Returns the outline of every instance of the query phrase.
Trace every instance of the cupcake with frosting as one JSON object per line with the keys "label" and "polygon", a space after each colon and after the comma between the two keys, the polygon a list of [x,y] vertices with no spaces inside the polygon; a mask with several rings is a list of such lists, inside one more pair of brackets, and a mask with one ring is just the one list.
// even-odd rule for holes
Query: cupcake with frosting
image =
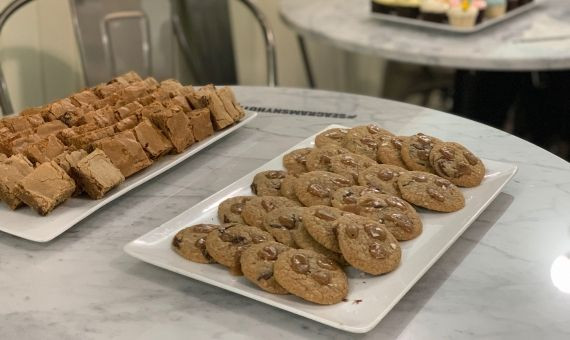
{"label": "cupcake with frosting", "polygon": [[487,1],[485,0],[473,0],[473,6],[477,8],[478,10],[478,15],[476,20],[476,24],[478,24],[482,22],[485,15],[485,13],[487,6]]}
{"label": "cupcake with frosting", "polygon": [[393,14],[395,10],[395,6],[396,0],[373,0],[371,1],[372,7],[372,12],[387,14]]}
{"label": "cupcake with frosting", "polygon": [[485,17],[489,19],[497,18],[498,17],[503,16],[506,12],[506,0],[487,0],[487,7],[485,13]]}
{"label": "cupcake with frosting", "polygon": [[439,23],[443,23],[447,22],[447,13],[450,7],[448,0],[422,0],[420,7],[420,17],[422,20]]}
{"label": "cupcake with frosting", "polygon": [[448,18],[451,25],[457,27],[472,27],[475,25],[478,13],[478,9],[468,0],[462,0],[460,5],[452,6],[448,12]]}
{"label": "cupcake with frosting", "polygon": [[412,18],[418,18],[420,10],[419,9],[421,0],[395,0],[395,11],[396,15],[403,17]]}

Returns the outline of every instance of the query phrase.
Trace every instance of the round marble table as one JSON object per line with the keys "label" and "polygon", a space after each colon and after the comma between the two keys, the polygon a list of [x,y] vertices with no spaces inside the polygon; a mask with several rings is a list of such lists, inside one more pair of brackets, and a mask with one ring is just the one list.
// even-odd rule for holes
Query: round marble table
{"label": "round marble table", "polygon": [[[406,104],[369,97],[310,90],[237,87],[236,94],[243,104],[250,107],[292,109],[298,114],[262,113],[250,124],[151,182],[129,193],[47,244],[34,243],[0,233],[0,333],[2,339],[270,339],[351,339],[357,337],[376,339],[408,338],[413,339],[477,338],[514,339],[561,339],[570,337],[570,264],[566,257],[570,249],[570,165],[552,154],[504,132],[455,116]],[[399,134],[411,134],[419,131],[464,143],[482,157],[518,164],[519,172],[488,208],[392,310],[378,326],[366,335],[349,334],[249,299],[141,262],[123,253],[123,245],[176,216],[201,200],[246,174],[308,136],[332,123],[351,125],[376,122]],[[324,118],[319,112],[343,113],[347,119]]]}
{"label": "round marble table", "polygon": [[471,35],[454,34],[410,27],[380,21],[370,17],[370,0],[280,0],[280,15],[290,27],[303,37],[314,38],[342,49],[360,53],[370,54],[392,60],[426,65],[465,69],[513,71],[538,71],[570,69],[570,7],[567,0],[542,0],[541,6],[508,22],[492,27]]}

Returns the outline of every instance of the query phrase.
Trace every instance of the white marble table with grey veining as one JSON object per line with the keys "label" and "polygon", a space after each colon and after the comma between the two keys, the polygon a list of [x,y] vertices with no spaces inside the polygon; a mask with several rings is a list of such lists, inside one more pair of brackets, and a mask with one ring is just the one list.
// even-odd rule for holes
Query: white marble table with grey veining
{"label": "white marble table with grey veining", "polygon": [[[570,200],[570,164],[539,148],[507,133],[452,115],[410,105],[369,97],[310,90],[236,87],[237,96],[244,105],[257,108],[288,109],[297,114],[261,113],[253,122],[173,169],[117,200],[48,244],[34,243],[0,233],[0,340],[57,339],[297,339],[480,339],[570,339]],[[482,157],[518,164],[519,172],[489,207],[372,331],[358,335],[344,332],[136,260],[122,251],[125,244],[176,216],[203,199],[226,186],[305,138],[332,123],[352,126],[374,121],[398,134],[411,134],[419,131],[463,143]],[[342,113],[354,119],[325,118],[323,113]]]}
{"label": "white marble table with grey veining", "polygon": [[380,21],[370,16],[370,0],[280,0],[280,14],[284,21],[295,31],[302,36],[318,40],[345,50],[377,56],[396,61],[415,63],[424,65],[476,70],[517,71],[537,71],[570,69],[570,2],[566,0],[543,0],[537,8],[508,21],[469,35],[442,32],[434,30],[418,28]]}

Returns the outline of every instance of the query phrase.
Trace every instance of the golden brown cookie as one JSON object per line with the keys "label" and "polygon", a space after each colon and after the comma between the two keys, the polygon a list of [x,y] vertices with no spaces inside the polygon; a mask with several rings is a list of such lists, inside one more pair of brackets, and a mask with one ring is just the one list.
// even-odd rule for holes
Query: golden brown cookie
{"label": "golden brown cookie", "polygon": [[240,260],[242,270],[245,277],[250,281],[266,291],[275,294],[288,294],[288,291],[283,288],[275,279],[274,274],[274,264],[280,254],[290,249],[290,247],[277,242],[271,241],[252,245],[242,253]]}
{"label": "golden brown cookie", "polygon": [[326,145],[331,144],[343,147],[345,143],[346,134],[347,136],[348,129],[344,128],[332,128],[334,129],[329,129],[319,134],[315,138],[315,145],[318,147],[322,147]]}
{"label": "golden brown cookie", "polygon": [[218,218],[220,223],[238,223],[243,224],[245,223],[241,215],[246,202],[255,197],[253,196],[238,196],[236,197],[232,197],[225,200],[218,206]]}
{"label": "golden brown cookie", "polygon": [[308,171],[306,164],[307,160],[307,156],[314,148],[303,148],[301,149],[294,150],[286,154],[283,158],[283,165],[287,171],[291,174],[300,174]]}
{"label": "golden brown cookie", "polygon": [[352,180],[354,184],[358,183],[358,179],[359,173],[365,169],[377,164],[377,162],[365,156],[360,155],[352,153],[348,153],[330,157],[330,171],[344,176],[347,178]]}
{"label": "golden brown cookie", "polygon": [[262,196],[280,196],[280,192],[281,184],[286,175],[286,171],[276,170],[270,170],[268,171],[264,171],[259,173],[254,176],[251,186],[250,186],[252,191],[255,195]]}
{"label": "golden brown cookie", "polygon": [[210,256],[219,263],[229,268],[231,273],[235,275],[241,275],[241,269],[240,258],[243,251],[252,245],[274,240],[270,234],[257,228],[240,224],[226,224],[209,233],[206,238],[206,249]]}
{"label": "golden brown cookie", "polygon": [[246,202],[242,212],[242,217],[245,223],[251,226],[254,226],[263,229],[264,218],[267,213],[277,208],[300,206],[300,204],[285,197],[267,196],[257,196]]}
{"label": "golden brown cookie", "polygon": [[205,241],[207,236],[210,232],[219,228],[219,225],[209,224],[198,224],[183,229],[178,232],[173,239],[172,246],[175,252],[186,259],[194,262],[207,264],[208,263],[215,263],[215,261],[206,250]]}
{"label": "golden brown cookie", "polygon": [[319,304],[328,305],[337,303],[343,300],[346,296],[348,292],[348,280],[346,275],[341,267],[333,261],[325,256],[309,250],[291,249],[279,255],[274,267],[274,275],[278,283],[289,292],[306,300],[312,302]]}
{"label": "golden brown cookie", "polygon": [[325,206],[312,206],[304,210],[302,217],[303,225],[311,237],[320,244],[326,248],[337,253],[341,253],[336,235],[337,229],[338,217],[342,216],[345,212],[336,208]]}
{"label": "golden brown cookie", "polygon": [[295,184],[295,193],[299,201],[305,206],[322,205],[326,205],[330,206],[330,199],[333,192],[338,188],[351,185],[352,181],[344,176],[324,171],[313,171],[300,175]]}
{"label": "golden brown cookie", "polygon": [[340,247],[345,258],[352,266],[367,273],[374,275],[378,275],[390,272],[397,268],[401,259],[401,250],[397,241],[386,228],[383,224],[376,222],[364,217],[351,214],[346,214],[339,219],[338,230],[338,238]]}
{"label": "golden brown cookie", "polygon": [[345,265],[346,263],[341,254],[330,250],[325,247],[315,240],[307,231],[301,217],[301,221],[297,223],[296,228],[291,230],[291,234],[298,248],[310,250],[314,251],[334,260],[341,265]]}
{"label": "golden brown cookie", "polygon": [[429,155],[434,145],[443,142],[439,139],[421,133],[415,135],[408,138],[403,141],[401,149],[401,157],[408,169],[417,171],[434,172],[429,161]]}
{"label": "golden brown cookie", "polygon": [[295,193],[295,185],[297,178],[298,180],[298,175],[295,175],[289,174],[282,180],[281,185],[280,192],[281,196],[288,198],[294,201],[298,201],[297,197]]}
{"label": "golden brown cookie", "polygon": [[452,142],[447,142],[435,145],[431,151],[429,159],[432,166],[437,174],[458,186],[465,187],[474,187],[479,185],[485,176],[485,167],[482,161],[466,148],[460,144]]}
{"label": "golden brown cookie", "polygon": [[361,171],[358,176],[358,184],[365,186],[373,187],[384,193],[400,197],[401,195],[397,183],[397,179],[401,173],[408,171],[398,166],[385,164],[379,164],[367,168]]}
{"label": "golden brown cookie", "polygon": [[301,217],[306,207],[285,207],[283,208],[277,208],[266,214],[264,221],[264,229],[270,233],[277,241],[293,248],[298,248],[292,236],[292,230],[296,229],[302,219]]}
{"label": "golden brown cookie", "polygon": [[313,149],[306,157],[307,161],[307,167],[308,171],[330,171],[330,158],[337,155],[342,154],[349,153],[349,151],[339,146],[331,144],[328,144],[321,147]]}
{"label": "golden brown cookie", "polygon": [[402,143],[409,137],[401,136],[385,136],[382,140],[378,147],[377,157],[377,161],[380,163],[398,166],[404,168],[408,169],[402,159],[401,153]]}
{"label": "golden brown cookie", "polygon": [[465,205],[465,200],[460,190],[449,181],[436,175],[417,171],[410,171],[400,175],[398,182],[402,198],[411,203],[424,208],[431,210],[443,212],[452,212],[462,209]]}
{"label": "golden brown cookie", "polygon": [[389,136],[393,136],[393,134],[387,130],[381,128],[374,124],[368,124],[370,125],[358,126],[350,129],[347,134],[345,147],[350,151],[357,154],[363,155],[373,160],[377,160],[378,147],[384,137]]}

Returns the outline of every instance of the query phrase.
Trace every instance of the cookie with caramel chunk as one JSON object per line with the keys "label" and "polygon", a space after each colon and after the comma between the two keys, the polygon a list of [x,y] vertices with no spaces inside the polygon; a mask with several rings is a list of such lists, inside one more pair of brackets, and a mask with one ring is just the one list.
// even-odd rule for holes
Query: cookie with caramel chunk
{"label": "cookie with caramel chunk", "polygon": [[285,171],[277,170],[270,170],[261,172],[255,175],[253,181],[251,185],[251,189],[254,194],[260,196],[280,196],[281,183],[286,176],[287,175]]}
{"label": "cookie with caramel chunk", "polygon": [[292,234],[293,230],[297,229],[302,220],[302,215],[306,207],[284,207],[272,210],[265,215],[264,224],[264,229],[270,233],[277,241],[293,248],[298,248],[298,247],[293,238]]}
{"label": "cookie with caramel chunk", "polygon": [[319,134],[315,138],[315,145],[318,147],[322,147],[326,145],[331,144],[343,147],[345,144],[346,136],[349,130],[345,128],[332,128],[334,129],[329,129]]}
{"label": "cookie with caramel chunk", "polygon": [[377,156],[378,148],[384,138],[388,136],[393,136],[392,133],[374,124],[368,124],[370,125],[358,126],[350,129],[347,134],[345,147],[351,152],[365,156],[373,160],[377,160]]}
{"label": "cookie with caramel chunk", "polygon": [[367,168],[361,171],[358,175],[358,184],[365,186],[373,187],[384,193],[400,197],[401,195],[397,183],[397,179],[401,173],[406,172],[407,170],[398,166],[385,164],[379,164]]}
{"label": "cookie with caramel chunk", "polygon": [[198,224],[183,229],[178,232],[173,239],[172,243],[172,247],[175,252],[184,258],[193,262],[208,264],[209,263],[215,263],[215,261],[209,254],[206,249],[206,237],[210,232],[219,228],[219,225],[209,224]]}
{"label": "cookie with caramel chunk", "polygon": [[332,260],[323,255],[310,250],[298,249],[292,249],[280,254],[274,266],[274,276],[278,283],[289,292],[305,300],[319,304],[328,305],[334,304],[342,301],[346,296],[348,292],[348,279],[342,268]]}
{"label": "cookie with caramel chunk", "polygon": [[243,209],[242,216],[245,223],[249,225],[264,229],[264,221],[266,214],[278,208],[285,207],[293,207],[301,205],[297,202],[284,197],[268,196],[259,196],[253,198],[246,203]]}
{"label": "cookie with caramel chunk", "polygon": [[218,213],[219,223],[238,223],[245,224],[245,223],[241,215],[246,202],[255,197],[253,196],[238,196],[229,198],[220,203],[218,207]]}
{"label": "cookie with caramel chunk", "polygon": [[448,180],[436,175],[424,172],[416,171],[409,171],[400,175],[398,179],[398,185],[403,199],[418,206],[431,210],[443,212],[452,212],[462,209],[465,205],[465,200],[460,190]]}
{"label": "cookie with caramel chunk", "polygon": [[419,133],[404,140],[401,147],[401,157],[408,169],[417,171],[434,172],[429,161],[429,156],[432,149],[437,143],[443,143],[440,139],[420,133]]}
{"label": "cookie with caramel chunk", "polygon": [[372,166],[377,165],[377,162],[366,157],[358,154],[349,153],[347,154],[343,154],[331,157],[331,169],[330,171],[344,176],[349,179],[351,179],[354,183],[358,183],[359,173],[364,170]]}
{"label": "cookie with caramel chunk", "polygon": [[340,247],[343,255],[347,262],[356,268],[372,275],[380,275],[395,270],[399,265],[401,258],[401,250],[397,241],[383,224],[371,220],[367,218],[348,213],[341,217],[338,222],[338,238]]}
{"label": "cookie with caramel chunk", "polygon": [[352,185],[352,181],[344,176],[329,172],[321,171],[313,171],[300,175],[295,184],[295,193],[299,201],[305,206],[322,205],[330,206],[332,193],[339,188]]}
{"label": "cookie with caramel chunk", "polygon": [[247,279],[265,291],[275,294],[288,294],[288,291],[283,288],[275,279],[274,274],[274,264],[280,254],[292,248],[278,242],[271,241],[258,244],[252,245],[242,253],[240,260],[242,272]]}
{"label": "cookie with caramel chunk", "polygon": [[321,147],[313,149],[306,157],[306,165],[308,171],[331,171],[331,157],[338,155],[343,154],[349,153],[350,152],[346,149],[337,145],[331,144],[327,144]]}
{"label": "cookie with caramel chunk", "polygon": [[437,174],[458,186],[465,187],[474,187],[479,185],[483,179],[485,174],[485,168],[483,162],[476,156],[466,148],[460,144],[452,142],[438,144],[434,146],[430,154],[429,160],[431,165]]}
{"label": "cookie with caramel chunk", "polygon": [[345,212],[339,209],[327,206],[311,206],[313,207],[306,208],[302,216],[303,225],[313,239],[326,248],[337,253],[341,252],[338,244],[338,240],[336,235],[338,220]]}
{"label": "cookie with caramel chunk", "polygon": [[308,171],[306,164],[307,160],[307,156],[314,148],[303,148],[301,149],[297,149],[290,152],[286,154],[283,158],[283,165],[289,174],[297,175]]}
{"label": "cookie with caramel chunk", "polygon": [[402,136],[385,136],[381,141],[378,147],[377,156],[377,160],[379,163],[398,166],[403,168],[407,168],[405,164],[402,159],[401,150],[403,143],[408,137]]}

